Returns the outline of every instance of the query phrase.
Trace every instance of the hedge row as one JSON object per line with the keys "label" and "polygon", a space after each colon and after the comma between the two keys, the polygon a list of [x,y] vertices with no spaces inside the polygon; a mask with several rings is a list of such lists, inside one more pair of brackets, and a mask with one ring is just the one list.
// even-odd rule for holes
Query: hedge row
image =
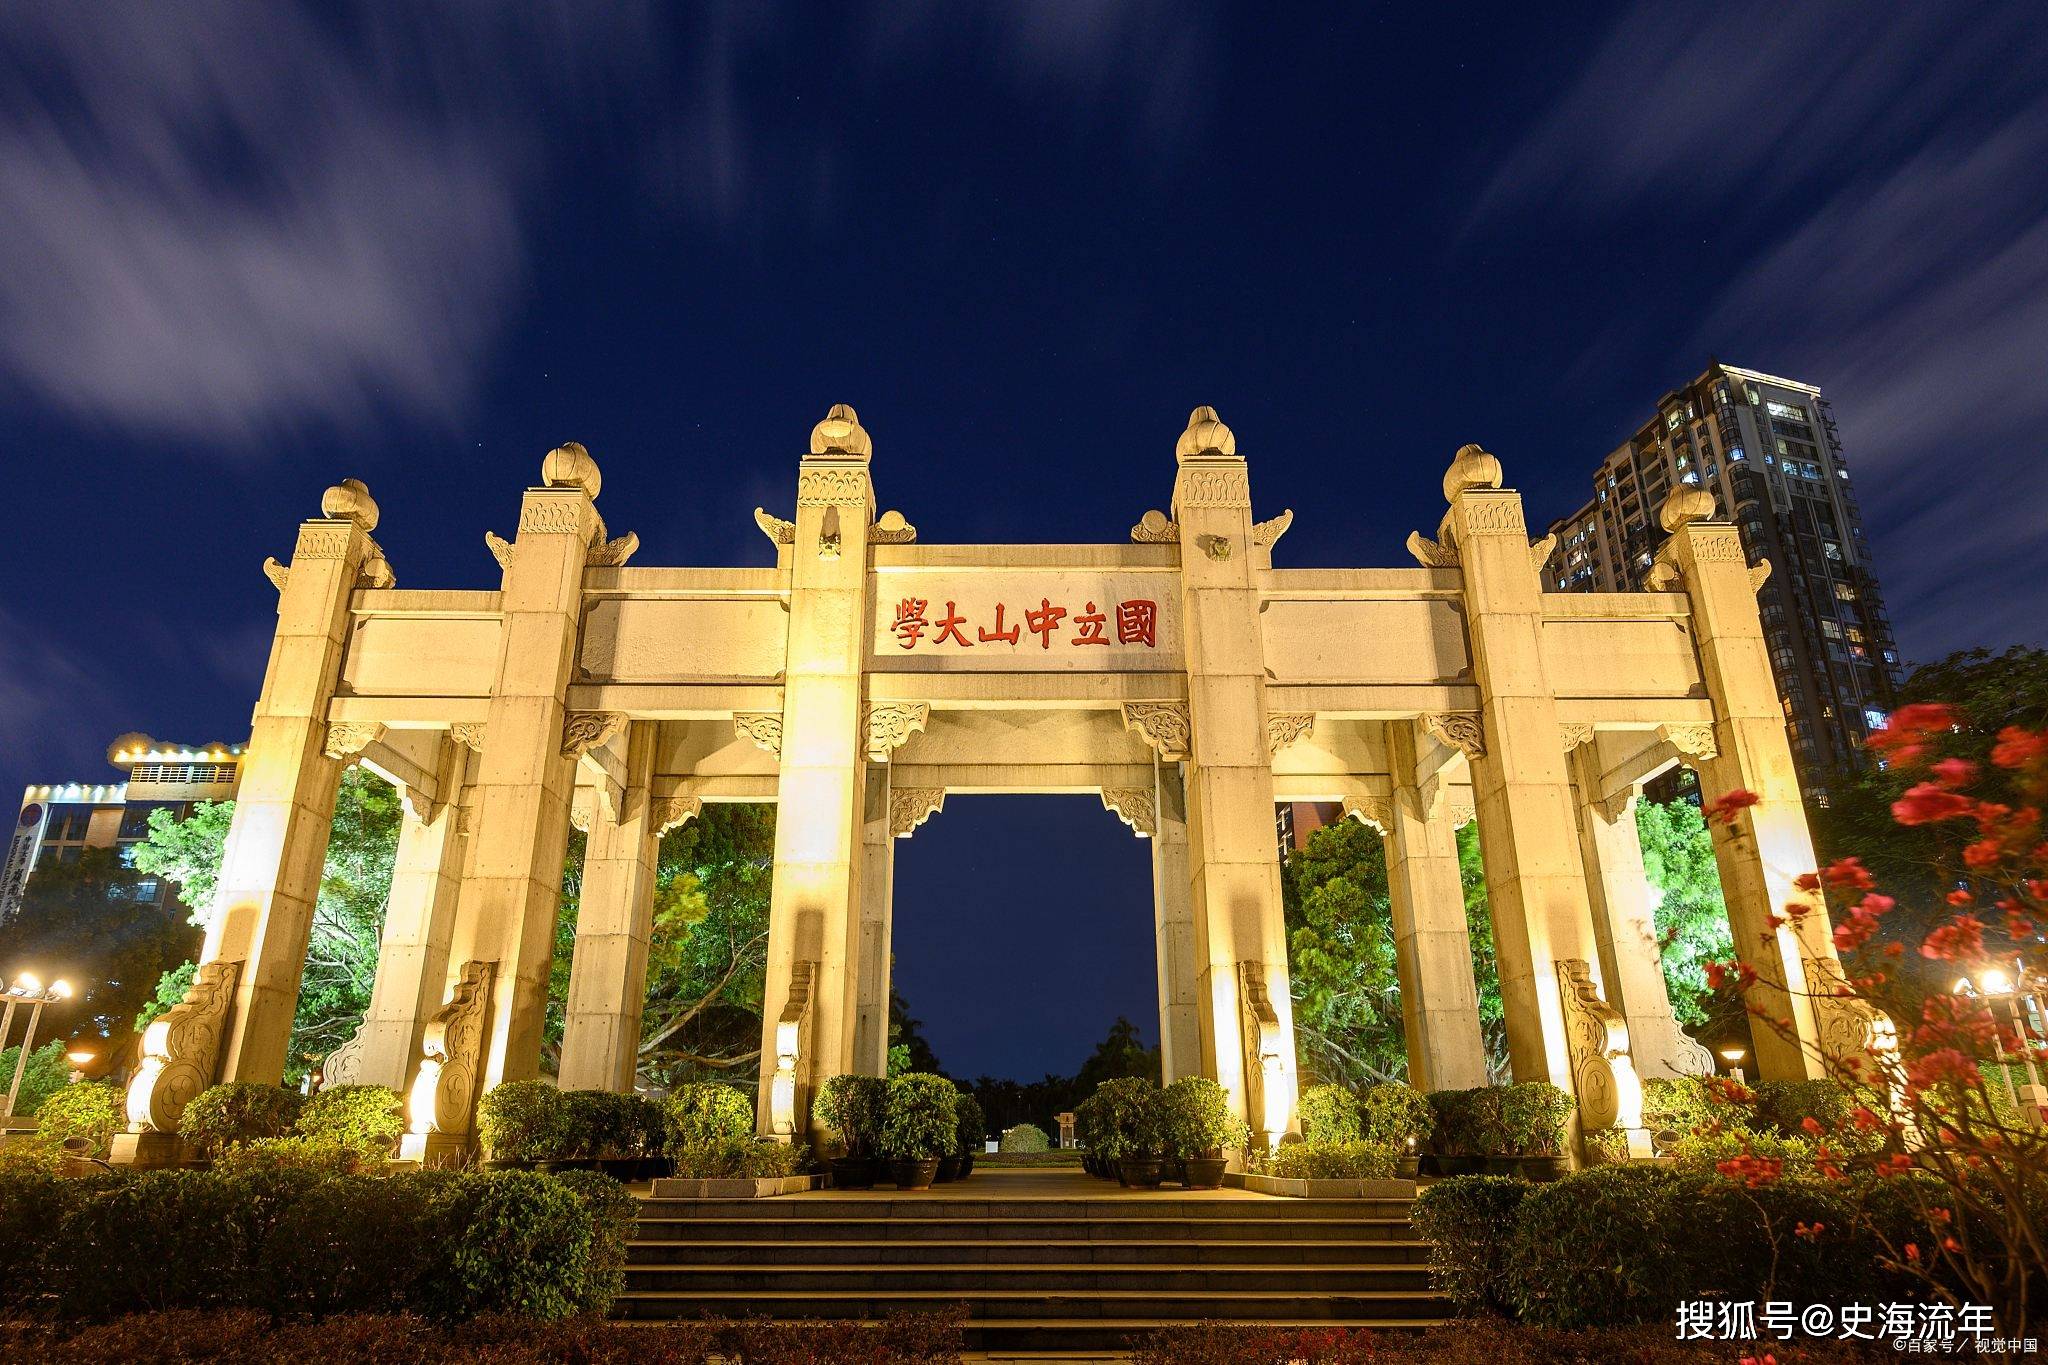
{"label": "hedge row", "polygon": [[209,1170],[153,1171],[69,1179],[21,1170],[0,1176],[0,1308],[52,1308],[61,1317],[98,1319],[142,1311],[247,1307],[290,1315],[403,1311],[446,1320],[499,1312],[552,1320],[605,1310],[619,1289],[635,1204],[618,1183],[596,1173],[420,1172],[386,1176],[345,1175],[288,1164],[252,1162]]}
{"label": "hedge row", "polygon": [[1786,1181],[1754,1188],[1707,1170],[1665,1165],[1599,1167],[1544,1186],[1502,1177],[1466,1176],[1443,1180],[1424,1191],[1415,1204],[1415,1224],[1431,1247],[1431,1266],[1439,1286],[1462,1310],[1507,1312],[1528,1322],[1560,1328],[1672,1322],[1679,1302],[1707,1297],[1837,1304],[1902,1297],[1912,1282],[1885,1268],[1886,1248],[1912,1240],[1916,1217],[1898,1181],[1839,1186],[1807,1181]]}

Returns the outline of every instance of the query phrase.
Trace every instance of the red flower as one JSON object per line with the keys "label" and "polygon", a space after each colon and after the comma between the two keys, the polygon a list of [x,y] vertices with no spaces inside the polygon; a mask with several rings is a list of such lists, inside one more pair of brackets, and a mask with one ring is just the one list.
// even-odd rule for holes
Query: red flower
{"label": "red flower", "polygon": [[2002,859],[2003,851],[1998,841],[1994,839],[1984,839],[1968,845],[1963,852],[1964,861],[1971,869],[1980,871],[1993,867]]}
{"label": "red flower", "polygon": [[1927,936],[1920,949],[1922,955],[1932,960],[1975,959],[1983,956],[1982,923],[1973,915],[1959,915],[1948,923],[1938,927]]}
{"label": "red flower", "polygon": [[1901,825],[1914,826],[1957,818],[1970,813],[1974,804],[1969,798],[1947,791],[1931,783],[1918,783],[1891,805],[1894,818]]}
{"label": "red flower", "polygon": [[1825,869],[1821,875],[1829,886],[1841,889],[1872,890],[1876,884],[1874,877],[1861,863],[1860,858],[1852,856],[1840,859]]}
{"label": "red flower", "polygon": [[1896,903],[1893,897],[1874,892],[1866,894],[1856,909],[1861,912],[1875,916],[1881,916],[1895,907]]}
{"label": "red flower", "polygon": [[1703,812],[1710,822],[1732,825],[1735,817],[1740,811],[1758,805],[1761,799],[1756,793],[1743,789],[1736,789],[1725,794],[1708,805]]}
{"label": "red flower", "polygon": [[1801,1122],[1802,1129],[1810,1135],[1817,1137],[1823,1134],[1823,1127],[1817,1119],[1810,1115],[1803,1118]]}
{"label": "red flower", "polygon": [[1975,764],[1961,758],[1951,757],[1931,765],[1930,771],[1940,785],[1953,789],[1966,786],[1977,777],[1977,768]]}
{"label": "red flower", "polygon": [[1990,755],[1991,760],[1995,765],[2009,769],[2016,769],[2033,765],[2048,757],[2048,732],[2030,732],[2017,727],[2008,726],[2000,731]]}
{"label": "red flower", "polygon": [[1970,890],[1961,888],[1948,892],[1946,898],[1948,904],[1960,907],[1974,902],[1974,895]]}

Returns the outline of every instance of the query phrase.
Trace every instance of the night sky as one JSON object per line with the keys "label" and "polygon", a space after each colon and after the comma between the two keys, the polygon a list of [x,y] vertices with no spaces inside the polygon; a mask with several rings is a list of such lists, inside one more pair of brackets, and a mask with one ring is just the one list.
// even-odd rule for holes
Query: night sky
{"label": "night sky", "polygon": [[[877,494],[935,541],[1115,541],[1171,492],[1173,442],[1196,403],[1216,405],[1249,459],[1259,516],[1296,509],[1282,565],[1404,565],[1406,532],[1436,527],[1442,470],[1463,441],[1496,451],[1537,528],[1584,501],[1595,464],[1711,358],[1820,383],[1834,402],[1904,652],[1915,661],[1974,644],[2042,643],[2048,532],[2048,13],[2039,5],[1343,6],[1316,17],[1182,3],[603,6],[485,7],[11,3],[0,7],[0,723],[0,785],[104,778],[107,740],[131,728],[186,742],[244,737],[276,601],[260,570],[339,477],[367,480],[402,587],[494,587],[484,531],[506,533],[548,447],[577,438],[598,457],[611,530],[640,533],[639,565],[768,564],[753,506],[787,515],[808,430],[834,401],[854,403],[874,438]],[[898,974],[942,1059],[957,1073],[1071,1070],[1119,1012],[1154,1026],[1145,847],[1089,800],[960,800],[901,847]]]}

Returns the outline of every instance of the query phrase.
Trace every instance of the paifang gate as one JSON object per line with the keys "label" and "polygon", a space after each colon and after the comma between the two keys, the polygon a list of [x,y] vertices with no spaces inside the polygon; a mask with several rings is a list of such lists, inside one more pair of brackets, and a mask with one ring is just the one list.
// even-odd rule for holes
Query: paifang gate
{"label": "paifang gate", "polygon": [[1667,503],[1654,593],[1546,594],[1520,502],[1490,453],[1461,448],[1443,481],[1448,508],[1434,538],[1409,537],[1416,568],[1275,569],[1271,554],[1292,513],[1258,521],[1234,433],[1202,407],[1179,438],[1168,510],[1145,512],[1122,543],[1079,545],[926,545],[898,513],[877,514],[869,434],[843,405],[812,430],[792,520],[754,513],[776,551],[773,569],[628,567],[638,537],[605,528],[596,461],[573,443],[549,452],[509,539],[484,537],[504,572],[498,592],[401,590],[373,536],[378,509],[360,482],[330,488],[285,565],[268,560],[279,616],[202,964],[189,996],[150,1028],[128,1102],[130,1156],[172,1132],[185,1099],[218,1079],[279,1080],[341,771],[362,762],[402,790],[406,810],[372,1003],[360,1033],[327,1061],[327,1077],[406,1090],[412,1154],[438,1160],[467,1149],[480,1093],[537,1072],[559,885],[571,825],[589,831],[560,1084],[622,1090],[633,1083],[658,837],[717,800],[778,803],[759,1116],[764,1134],[806,1137],[811,1093],[830,1074],[885,1069],[893,844],[941,811],[948,792],[1092,792],[1152,847],[1165,1074],[1214,1077],[1268,1142],[1295,1127],[1296,1078],[1274,814],[1276,800],[1335,801],[1386,838],[1411,1077],[1421,1088],[1473,1087],[1486,1079],[1453,830],[1476,819],[1487,870],[1514,1075],[1568,1088],[1586,1127],[1641,1130],[1639,1077],[1707,1067],[1673,1022],[1658,966],[1631,809],[1638,786],[1679,762],[1696,767],[1708,801],[1742,789],[1760,798],[1714,835],[1736,945],[1797,1037],[1758,1032],[1763,1077],[1818,1075],[1823,1054],[1861,1049],[1875,1022],[1827,989],[1840,973],[1824,914],[1780,920],[1813,856],[1755,604],[1768,564],[1752,563],[1706,493],[1685,489]]}

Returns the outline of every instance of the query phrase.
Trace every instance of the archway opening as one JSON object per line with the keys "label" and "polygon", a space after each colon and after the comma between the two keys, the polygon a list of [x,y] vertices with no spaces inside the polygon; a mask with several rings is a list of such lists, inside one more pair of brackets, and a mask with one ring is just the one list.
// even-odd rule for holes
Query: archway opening
{"label": "archway opening", "polygon": [[[1126,1019],[1146,1048],[1157,1049],[1159,1038],[1151,848],[1092,796],[1025,797],[956,795],[911,838],[896,843],[892,983],[945,1071],[964,1082],[983,1077],[1029,1085],[1050,1077],[1073,1078]],[[1051,1117],[1034,1111],[1026,1120],[1043,1126]]]}

